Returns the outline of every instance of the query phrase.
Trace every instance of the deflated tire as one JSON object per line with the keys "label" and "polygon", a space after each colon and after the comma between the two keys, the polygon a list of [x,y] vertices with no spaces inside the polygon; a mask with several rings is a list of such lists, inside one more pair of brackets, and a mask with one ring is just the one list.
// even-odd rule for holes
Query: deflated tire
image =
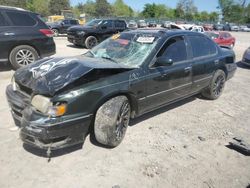
{"label": "deflated tire", "polygon": [[118,96],[111,99],[106,102],[97,110],[95,120],[94,129],[94,133],[97,141],[102,144],[110,147],[114,147],[120,144],[122,141],[125,135],[127,128],[129,124],[131,110],[129,102],[126,96]]}

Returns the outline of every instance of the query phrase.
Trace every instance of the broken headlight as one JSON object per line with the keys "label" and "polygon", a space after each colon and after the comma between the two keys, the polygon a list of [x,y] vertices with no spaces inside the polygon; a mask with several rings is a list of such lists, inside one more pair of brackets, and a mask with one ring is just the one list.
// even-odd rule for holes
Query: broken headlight
{"label": "broken headlight", "polygon": [[32,99],[31,104],[39,111],[50,116],[54,117],[63,116],[61,115],[65,114],[67,105],[65,104],[67,103],[62,103],[58,102],[55,104],[53,104],[50,100],[50,98],[40,95],[35,95]]}
{"label": "broken headlight", "polygon": [[15,81],[14,75],[11,80],[11,83],[13,91],[16,91],[18,87],[19,87]]}

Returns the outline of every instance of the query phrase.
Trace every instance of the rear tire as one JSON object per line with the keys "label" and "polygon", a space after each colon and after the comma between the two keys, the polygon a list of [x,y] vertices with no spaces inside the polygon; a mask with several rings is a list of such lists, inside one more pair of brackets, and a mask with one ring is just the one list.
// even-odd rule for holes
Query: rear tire
{"label": "rear tire", "polygon": [[39,56],[37,52],[33,47],[26,45],[21,45],[16,47],[10,52],[9,59],[9,60],[11,64],[15,70],[25,66],[29,64],[33,63],[37,60]]}
{"label": "rear tire", "polygon": [[122,141],[125,135],[127,128],[129,124],[131,110],[129,102],[126,96],[119,96],[114,98],[113,98],[106,102],[97,110],[95,119],[94,128],[94,132],[96,140],[100,143],[106,146],[111,147],[115,147],[119,145]]}
{"label": "rear tire", "polygon": [[218,99],[221,95],[223,91],[225,85],[226,79],[226,75],[224,71],[222,70],[217,70],[214,75],[210,84],[207,89],[203,90],[201,94],[205,97],[211,100],[213,100]]}
{"label": "rear tire", "polygon": [[85,46],[87,49],[91,49],[98,44],[98,41],[96,37],[92,36],[88,36],[85,40]]}

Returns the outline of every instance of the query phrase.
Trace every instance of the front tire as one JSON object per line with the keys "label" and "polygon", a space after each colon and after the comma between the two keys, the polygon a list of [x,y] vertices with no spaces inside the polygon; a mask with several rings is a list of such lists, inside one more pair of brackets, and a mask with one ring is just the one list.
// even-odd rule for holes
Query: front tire
{"label": "front tire", "polygon": [[91,49],[98,44],[98,41],[96,37],[92,36],[88,36],[85,40],[85,46],[87,49]]}
{"label": "front tire", "polygon": [[11,64],[15,70],[19,68],[23,67],[27,65],[35,62],[38,58],[39,57],[37,52],[33,47],[26,45],[22,45],[15,47],[11,52],[9,56],[9,60]]}
{"label": "front tire", "polygon": [[211,100],[213,100],[218,99],[221,95],[224,89],[225,84],[226,80],[226,75],[224,71],[222,70],[217,70],[214,75],[210,84],[209,87],[202,92],[202,95],[207,98]]}
{"label": "front tire", "polygon": [[113,98],[104,103],[97,111],[96,114],[94,126],[94,132],[96,140],[100,143],[106,146],[111,147],[115,147],[119,145],[122,141],[125,135],[128,125],[129,125],[131,109],[130,104],[126,96],[119,96],[114,98]]}

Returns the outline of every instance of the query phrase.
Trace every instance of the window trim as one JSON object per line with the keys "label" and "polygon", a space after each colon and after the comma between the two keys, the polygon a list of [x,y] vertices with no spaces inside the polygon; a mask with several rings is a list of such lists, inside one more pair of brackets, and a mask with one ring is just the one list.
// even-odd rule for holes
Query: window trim
{"label": "window trim", "polygon": [[[158,50],[155,54],[151,61],[148,65],[149,70],[150,69],[154,69],[158,67],[154,67],[155,62],[156,64],[157,56],[166,43],[172,38],[179,37],[183,37],[186,45],[187,56],[187,60],[180,61],[173,64],[174,65],[182,64],[190,62],[192,59],[192,57],[190,53],[190,50],[188,50],[188,46],[190,45],[189,40],[187,38],[187,34],[186,33],[182,34],[177,34],[167,37],[165,41]],[[163,67],[162,65],[161,67]]]}

